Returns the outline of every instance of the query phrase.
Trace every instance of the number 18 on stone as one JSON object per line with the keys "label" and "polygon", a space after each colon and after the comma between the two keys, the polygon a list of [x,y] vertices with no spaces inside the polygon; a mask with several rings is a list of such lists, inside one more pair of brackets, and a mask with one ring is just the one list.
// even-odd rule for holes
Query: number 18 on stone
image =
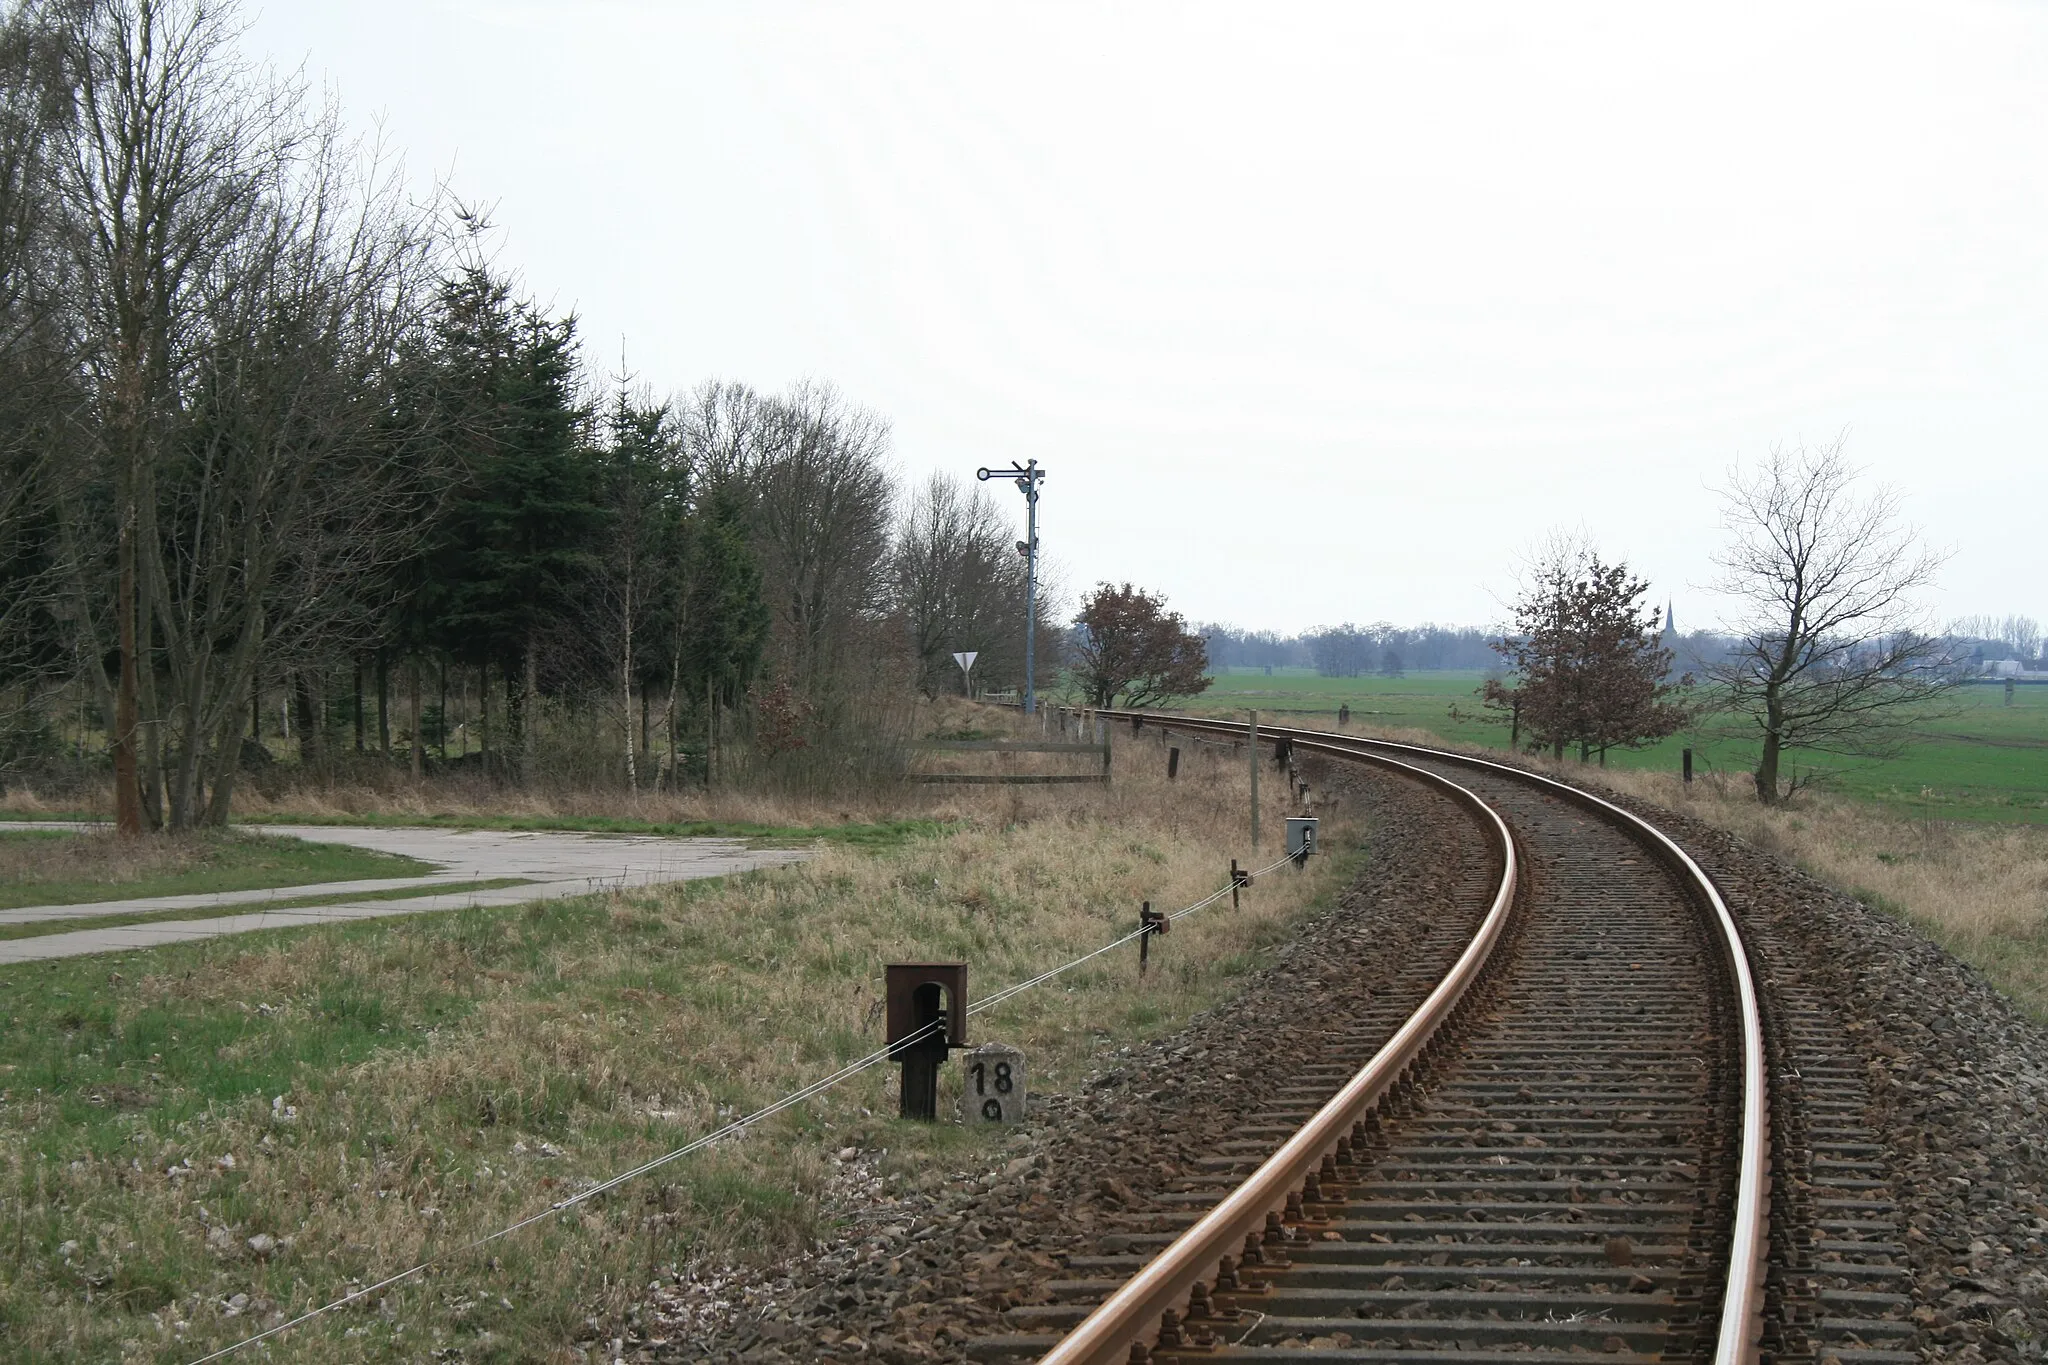
{"label": "number 18 on stone", "polygon": [[1019,1123],[1026,1117],[1026,1074],[1024,1054],[1019,1049],[999,1043],[990,1043],[962,1051],[963,1068],[962,1119],[967,1125]]}

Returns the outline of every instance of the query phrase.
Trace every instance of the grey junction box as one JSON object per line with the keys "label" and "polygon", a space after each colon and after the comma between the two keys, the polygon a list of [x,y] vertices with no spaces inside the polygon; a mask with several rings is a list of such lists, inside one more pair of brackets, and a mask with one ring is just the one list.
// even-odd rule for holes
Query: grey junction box
{"label": "grey junction box", "polygon": [[1317,817],[1289,817],[1286,822],[1286,852],[1299,865],[1315,852],[1319,823]]}

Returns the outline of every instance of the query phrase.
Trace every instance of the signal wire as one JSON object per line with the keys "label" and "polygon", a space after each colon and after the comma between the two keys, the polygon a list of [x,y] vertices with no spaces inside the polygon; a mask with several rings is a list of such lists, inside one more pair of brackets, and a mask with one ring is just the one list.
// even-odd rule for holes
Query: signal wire
{"label": "signal wire", "polygon": [[[888,1059],[893,1053],[933,1032],[947,1021],[942,1016],[919,1027],[914,1033],[852,1062],[767,1105],[668,1152],[560,1200],[513,1223],[310,1310],[294,1318],[197,1358],[189,1365],[207,1365],[314,1319],[420,1275],[443,1261],[473,1251],[554,1216],[723,1139],[738,1134],[776,1114],[797,1105]],[[1143,936],[1149,930],[1142,928],[1071,961],[1000,990],[969,1006],[968,1016],[977,1015]],[[1166,917],[1173,923],[1222,900],[1237,884],[1233,882]],[[1249,874],[1252,878],[1271,872],[1293,859],[1289,855]]]}

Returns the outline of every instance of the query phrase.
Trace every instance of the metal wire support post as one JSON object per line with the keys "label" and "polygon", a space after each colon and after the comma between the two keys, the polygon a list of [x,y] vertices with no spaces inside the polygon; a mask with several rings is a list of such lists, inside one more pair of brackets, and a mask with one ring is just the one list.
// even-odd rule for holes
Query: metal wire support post
{"label": "metal wire support post", "polygon": [[1147,973],[1149,965],[1149,949],[1151,937],[1169,932],[1172,926],[1171,916],[1163,912],[1154,912],[1150,901],[1145,901],[1141,910],[1139,938],[1140,953],[1139,964],[1141,977]]}
{"label": "metal wire support post", "polygon": [[1035,600],[1039,559],[1039,541],[1037,529],[1038,484],[1046,477],[1035,458],[1020,466],[1013,461],[1012,468],[994,470],[984,467],[977,470],[977,480],[1011,479],[1025,496],[1027,504],[1027,538],[1017,546],[1027,561],[1025,657],[1025,674],[1023,696],[1023,712],[1027,715],[1035,713]]}

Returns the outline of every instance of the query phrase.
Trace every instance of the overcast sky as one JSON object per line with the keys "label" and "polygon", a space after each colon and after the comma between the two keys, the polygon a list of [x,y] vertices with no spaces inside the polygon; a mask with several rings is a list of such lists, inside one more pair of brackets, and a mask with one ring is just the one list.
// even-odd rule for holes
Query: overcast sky
{"label": "overcast sky", "polygon": [[1164,591],[1188,616],[1288,629],[1344,620],[1495,621],[1519,550],[1550,528],[1580,525],[1677,599],[1681,627],[1708,622],[1719,483],[1730,463],[1848,430],[1852,458],[1905,491],[1911,517],[1954,553],[1935,612],[2048,612],[2048,8],[2038,4],[1600,6],[968,6],[273,0],[253,12],[253,50],[330,83],[357,124],[380,118],[422,180],[450,170],[458,194],[495,205],[502,259],[540,299],[575,312],[604,364],[620,354],[660,390],[727,376],[766,390],[815,376],[889,417],[906,477],[1036,457],[1048,468],[1041,535],[1070,588],[1123,578]]}

